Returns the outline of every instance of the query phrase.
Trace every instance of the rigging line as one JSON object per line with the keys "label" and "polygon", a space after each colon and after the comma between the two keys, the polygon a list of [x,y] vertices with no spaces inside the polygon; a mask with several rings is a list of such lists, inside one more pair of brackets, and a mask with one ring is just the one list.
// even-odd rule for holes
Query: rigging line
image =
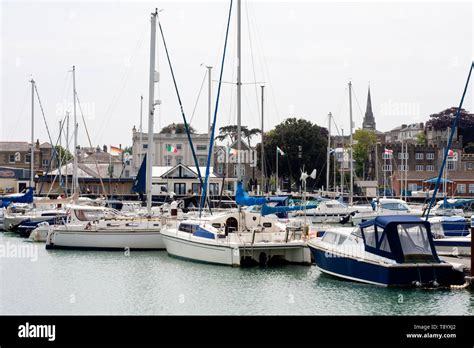
{"label": "rigging line", "polygon": [[[273,102],[273,105],[275,109],[275,113],[277,117],[279,122],[281,122],[281,119],[276,102],[275,95],[272,83],[271,84],[270,76],[268,68],[268,66],[265,55],[262,53],[264,52],[262,40],[259,27],[255,17],[255,12],[253,11],[254,20],[255,28],[255,32],[257,39],[257,44],[260,48],[260,52],[262,52],[261,56],[263,64],[262,65],[264,69],[264,75],[266,75],[265,81],[268,81],[268,86],[270,90],[270,95]],[[252,4],[249,6],[253,6]]]}
{"label": "rigging line", "polygon": [[201,94],[206,78],[207,74],[208,74],[208,70],[206,68],[204,75],[198,94],[194,107],[189,123],[192,124],[193,117],[194,117]]}
{"label": "rigging line", "polygon": [[362,119],[363,120],[364,115],[358,101],[353,85],[352,84],[352,89],[354,93],[353,94],[355,98],[356,102],[357,105]]}
{"label": "rigging line", "polygon": [[[47,132],[49,140],[51,144],[53,143],[52,140],[48,125],[46,119],[40,97],[38,92],[37,85],[35,82],[34,86],[36,94],[39,104],[40,108],[43,118]],[[54,150],[53,152],[55,152]]]}
{"label": "rigging line", "polygon": [[[348,89],[348,87],[346,86],[342,95],[340,105],[339,111],[337,115],[341,115],[344,106],[344,102],[346,97],[346,92]],[[332,119],[335,126],[336,127],[337,135],[341,135],[339,131],[339,129],[336,123],[335,117],[334,113]]]}
{"label": "rigging line", "polygon": [[248,5],[248,1],[245,1],[245,6],[247,19],[247,23],[249,40],[250,52],[252,67],[254,80],[254,84],[255,94],[256,98],[257,112],[259,123],[261,123],[260,105],[259,101],[257,85],[256,80],[257,82],[256,76],[254,58],[252,41],[251,34],[250,25],[249,12]]}
{"label": "rigging line", "polygon": [[[92,149],[92,146],[91,140],[87,126],[79,99],[78,95],[76,90],[75,97],[76,97],[83,122],[86,133],[88,139],[89,145]],[[97,158],[94,157],[94,161],[96,166],[97,173],[99,177],[100,183],[102,187],[104,195],[107,201],[107,195],[100,171],[98,165]],[[76,130],[77,132],[77,127]]]}
{"label": "rigging line", "polygon": [[[206,169],[205,183],[202,188],[202,192],[200,206],[200,217],[206,200],[207,188],[208,181],[209,177],[210,165],[214,143],[215,129],[219,103],[219,99],[221,90],[221,84],[219,84],[217,92],[213,121],[208,154]],[[232,11],[233,0],[230,0],[228,19],[225,40],[223,53],[221,65],[220,76],[219,80],[222,80],[223,73],[227,46],[230,23]],[[209,201],[209,209],[210,206]]]}
{"label": "rigging line", "polygon": [[184,111],[183,106],[179,92],[174,72],[171,62],[170,57],[166,43],[166,42],[160,21],[158,19],[158,23],[167,59],[172,77],[173,82],[178,100],[185,127],[188,140],[189,141],[193,157],[201,186],[202,188],[203,183],[198,161],[195,150],[190,133],[189,127]]}
{"label": "rigging line", "polygon": [[[11,132],[10,131],[7,139],[10,140],[12,140],[15,136],[15,130],[19,129],[21,129],[21,127],[19,127],[21,120],[22,122],[22,117],[24,113],[26,106],[29,103],[25,102],[23,103],[22,103],[20,108],[19,117],[16,118],[16,123],[14,128],[13,129],[14,131]],[[27,100],[27,98],[30,88],[31,87],[27,85],[25,88],[25,92],[24,97],[22,100]]]}

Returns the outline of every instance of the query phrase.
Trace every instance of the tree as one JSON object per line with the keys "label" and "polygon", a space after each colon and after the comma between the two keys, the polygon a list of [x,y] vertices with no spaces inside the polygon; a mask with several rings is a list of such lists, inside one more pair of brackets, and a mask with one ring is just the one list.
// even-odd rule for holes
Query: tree
{"label": "tree", "polygon": [[363,129],[359,129],[354,132],[353,139],[355,140],[355,144],[353,146],[353,158],[355,162],[356,166],[356,175],[362,177],[364,170],[364,166],[369,160],[369,154],[372,149],[376,143],[377,137],[373,130]]}
{"label": "tree", "polygon": [[55,148],[58,159],[63,165],[73,159],[73,156],[69,150],[59,145],[56,145]]}
{"label": "tree", "polygon": [[[284,177],[299,184],[299,180],[303,166],[309,174],[315,168],[318,174],[316,181],[311,183],[312,179],[308,179],[308,188],[313,187],[315,183],[319,187],[322,183],[320,173],[322,173],[326,164],[326,154],[328,130],[304,119],[288,118],[273,129],[265,133],[264,141],[265,151],[265,159],[267,166],[267,177],[276,172],[276,150],[277,146],[286,154],[279,157],[279,166],[278,171],[279,177]],[[299,158],[299,146],[301,146],[301,158]],[[259,153],[261,146],[257,146]],[[261,162],[259,166],[261,169]]]}
{"label": "tree", "polygon": [[[160,132],[160,133],[165,134],[170,134],[174,132],[174,133],[178,134],[182,134],[186,133],[186,129],[184,123],[176,123],[178,124],[173,123],[169,125],[165,127],[164,126]],[[188,125],[190,133],[195,133],[195,129],[192,126]]]}
{"label": "tree", "polygon": [[[427,128],[432,128],[436,130],[445,130],[446,128],[450,128],[457,112],[458,107],[452,107],[435,114],[430,115],[430,120],[425,123]],[[474,141],[474,115],[463,109],[460,109],[460,119],[458,125],[458,134],[463,136],[464,145]]]}
{"label": "tree", "polygon": [[130,153],[128,154],[132,155],[132,147],[130,146],[124,148],[124,153]]}
{"label": "tree", "polygon": [[427,140],[426,136],[424,132],[421,132],[416,135],[416,144],[419,145],[425,145],[427,144]]}
{"label": "tree", "polygon": [[[219,141],[225,141],[227,138],[232,143],[236,141],[238,137],[237,138],[238,130],[237,132],[238,126],[236,125],[227,125],[229,126],[220,127],[219,134],[215,139]],[[261,134],[261,130],[257,128],[250,129],[246,126],[241,126],[241,130],[242,138],[245,138],[247,141],[249,146],[251,147],[251,138],[256,135]]]}

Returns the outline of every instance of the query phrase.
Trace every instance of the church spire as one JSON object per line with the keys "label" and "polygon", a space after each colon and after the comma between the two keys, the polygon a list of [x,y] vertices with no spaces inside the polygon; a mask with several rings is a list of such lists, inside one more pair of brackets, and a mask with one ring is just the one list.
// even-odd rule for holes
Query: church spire
{"label": "church spire", "polygon": [[366,111],[363,122],[363,129],[370,129],[374,130],[376,129],[376,125],[372,109],[371,101],[370,86],[369,84],[368,91],[367,102]]}

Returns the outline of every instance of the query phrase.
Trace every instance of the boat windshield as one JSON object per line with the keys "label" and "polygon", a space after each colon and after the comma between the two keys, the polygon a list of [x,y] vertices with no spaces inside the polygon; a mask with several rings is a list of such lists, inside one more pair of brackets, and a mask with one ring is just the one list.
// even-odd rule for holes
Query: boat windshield
{"label": "boat windshield", "polygon": [[383,209],[399,211],[405,211],[409,210],[407,206],[403,203],[397,202],[396,203],[392,202],[393,203],[382,203],[381,206]]}
{"label": "boat windshield", "polygon": [[416,261],[435,261],[425,226],[421,224],[398,224],[397,229],[399,236],[400,242],[403,252],[405,261],[411,262]]}
{"label": "boat windshield", "polygon": [[103,218],[104,216],[104,211],[100,210],[87,210],[77,209],[76,211],[75,209],[75,214],[78,220],[83,221],[91,221]]}

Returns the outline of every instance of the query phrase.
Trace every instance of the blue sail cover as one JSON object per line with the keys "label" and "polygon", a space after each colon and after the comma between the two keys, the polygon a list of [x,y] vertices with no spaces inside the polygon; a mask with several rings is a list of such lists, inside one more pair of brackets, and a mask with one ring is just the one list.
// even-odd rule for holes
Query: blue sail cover
{"label": "blue sail cover", "polygon": [[449,202],[446,197],[445,197],[443,201],[443,208],[463,208],[464,206],[464,205],[474,202],[474,199],[456,199],[453,201]]}
{"label": "blue sail cover", "polygon": [[140,167],[136,178],[133,183],[132,192],[137,193],[145,193],[146,191],[146,159],[147,157],[145,153],[142,163]]}
{"label": "blue sail cover", "polygon": [[266,203],[267,199],[264,197],[250,197],[248,193],[243,189],[243,185],[242,182],[237,182],[237,186],[235,200],[238,205],[247,206],[258,205],[262,205]]}
{"label": "blue sail cover", "polygon": [[312,209],[317,208],[317,205],[297,206],[278,206],[274,207],[264,204],[261,211],[261,215],[264,216],[272,214],[284,213],[290,211],[297,211],[307,209]]}
{"label": "blue sail cover", "polygon": [[12,203],[32,203],[33,201],[33,188],[29,187],[27,190],[24,194],[20,195],[10,196],[4,197],[0,197],[0,208],[5,207],[6,207]]}

